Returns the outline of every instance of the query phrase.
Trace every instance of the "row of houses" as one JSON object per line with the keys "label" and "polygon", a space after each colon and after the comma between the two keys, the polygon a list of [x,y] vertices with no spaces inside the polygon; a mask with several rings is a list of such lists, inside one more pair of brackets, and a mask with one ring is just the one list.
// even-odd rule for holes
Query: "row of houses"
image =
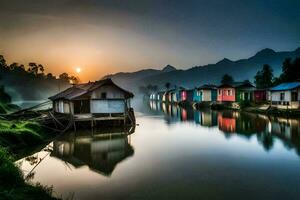
{"label": "row of houses", "polygon": [[195,103],[206,102],[218,102],[222,103],[224,102],[239,103],[247,101],[250,102],[269,102],[272,106],[277,107],[283,109],[299,109],[300,105],[300,82],[295,82],[283,83],[275,87],[266,89],[258,89],[253,85],[249,82],[235,82],[230,84],[223,84],[218,86],[214,85],[204,85],[200,87],[192,89],[188,89],[181,87],[165,91],[161,91],[150,95],[150,100],[161,101],[161,102],[170,103],[191,102]]}

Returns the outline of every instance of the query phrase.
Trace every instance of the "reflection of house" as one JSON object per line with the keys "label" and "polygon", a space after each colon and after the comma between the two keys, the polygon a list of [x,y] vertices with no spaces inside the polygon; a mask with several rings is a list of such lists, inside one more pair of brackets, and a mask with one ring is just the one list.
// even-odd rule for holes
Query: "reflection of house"
{"label": "reflection of house", "polygon": [[275,87],[271,88],[271,105],[272,107],[276,107],[282,109],[299,109],[300,107],[300,82],[291,82],[289,83],[283,83]]}
{"label": "reflection of house", "polygon": [[223,113],[219,113],[218,116],[218,126],[220,130],[226,133],[235,133],[236,131],[236,119],[232,116],[227,116],[227,115]]}
{"label": "reflection of house", "polygon": [[75,167],[80,167],[84,165],[88,165],[90,169],[105,175],[110,175],[113,171],[118,163],[119,163],[128,157],[133,155],[134,151],[128,140],[128,137],[122,133],[118,134],[110,134],[106,136],[97,137],[89,136],[79,136],[69,135],[69,137],[65,139],[59,139],[53,142],[53,151],[51,155],[61,159],[71,164]]}
{"label": "reflection of house", "polygon": [[254,86],[249,82],[235,82],[231,84],[223,84],[218,87],[218,93],[217,100],[220,102],[234,102],[251,101],[253,100],[253,96]]}
{"label": "reflection of house", "polygon": [[194,119],[195,123],[199,124],[203,126],[208,127],[216,126],[218,124],[217,119],[217,113],[214,111],[208,110],[204,110],[206,111],[194,111]]}

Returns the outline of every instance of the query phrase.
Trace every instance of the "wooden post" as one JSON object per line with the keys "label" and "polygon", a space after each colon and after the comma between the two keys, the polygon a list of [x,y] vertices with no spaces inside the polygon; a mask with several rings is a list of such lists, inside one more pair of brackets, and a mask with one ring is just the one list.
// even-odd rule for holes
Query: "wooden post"
{"label": "wooden post", "polygon": [[73,125],[75,133],[76,131],[76,124],[74,120]]}

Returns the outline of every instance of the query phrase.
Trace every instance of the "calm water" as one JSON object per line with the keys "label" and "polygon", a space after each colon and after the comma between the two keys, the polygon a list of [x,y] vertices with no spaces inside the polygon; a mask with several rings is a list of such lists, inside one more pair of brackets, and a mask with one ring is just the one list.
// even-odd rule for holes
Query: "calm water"
{"label": "calm water", "polygon": [[134,129],[129,130],[119,129],[84,131],[67,134],[50,143],[44,150],[17,162],[23,170],[26,176],[35,166],[27,181],[34,182],[39,182],[46,185],[53,185],[54,195],[66,199],[230,199],[300,199],[300,120],[268,117],[262,115],[246,114],[235,112],[195,111],[172,106],[150,103],[142,112],[136,113],[138,126]]}

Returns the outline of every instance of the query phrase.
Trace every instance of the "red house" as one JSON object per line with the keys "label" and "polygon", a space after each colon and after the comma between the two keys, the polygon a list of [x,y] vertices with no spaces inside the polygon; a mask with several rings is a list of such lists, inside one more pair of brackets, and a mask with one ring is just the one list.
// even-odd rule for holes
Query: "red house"
{"label": "red house", "polygon": [[223,84],[218,87],[217,101],[222,102],[235,102],[252,101],[253,99],[253,92],[255,87],[249,82],[245,81],[243,82],[236,82],[229,84]]}
{"label": "red house", "polygon": [[235,102],[236,100],[235,88],[232,85],[228,84],[223,84],[218,87],[217,97],[217,101],[222,102]]}
{"label": "red house", "polygon": [[254,91],[254,101],[257,102],[267,101],[267,90],[265,89],[258,89]]}

